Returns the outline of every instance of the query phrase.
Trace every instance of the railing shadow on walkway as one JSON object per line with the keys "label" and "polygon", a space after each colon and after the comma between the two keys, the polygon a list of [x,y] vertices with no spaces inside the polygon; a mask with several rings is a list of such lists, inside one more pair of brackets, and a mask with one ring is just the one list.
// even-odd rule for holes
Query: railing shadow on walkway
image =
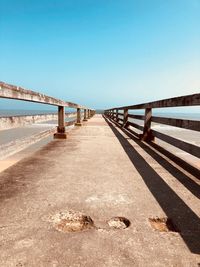
{"label": "railing shadow on walkway", "polygon": [[[110,121],[104,116],[105,120],[119,141],[130,160],[141,176],[146,185],[157,201],[165,213],[167,217],[171,219],[176,227],[178,228],[180,235],[191,252],[196,254],[200,254],[200,219],[190,208],[169,186],[162,178],[148,163],[134,148],[124,136],[118,130],[114,125],[119,126],[114,121]],[[173,165],[162,157],[154,150],[146,144],[140,141],[135,137],[126,129],[119,127],[120,129],[138,145],[143,149],[153,158],[157,161],[188,189],[196,196],[199,197],[199,185],[192,180]]]}

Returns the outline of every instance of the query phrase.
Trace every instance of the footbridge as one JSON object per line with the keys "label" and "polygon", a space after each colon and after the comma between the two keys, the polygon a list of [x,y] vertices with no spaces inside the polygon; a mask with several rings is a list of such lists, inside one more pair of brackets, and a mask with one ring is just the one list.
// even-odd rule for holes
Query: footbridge
{"label": "footbridge", "polygon": [[[0,266],[46,266],[50,267],[79,266],[115,267],[120,266],[200,266],[200,166],[199,162],[200,154],[199,139],[200,123],[199,119],[195,120],[161,116],[155,116],[154,111],[159,108],[198,106],[200,102],[200,94],[185,96],[136,105],[110,108],[102,114],[96,114],[93,108],[57,99],[19,87],[0,82],[0,98],[18,99],[20,101],[29,101],[58,106],[58,114],[48,114],[49,118],[57,119],[58,125],[53,134],[52,140],[32,154],[0,173]],[[48,118],[43,113],[36,116],[8,117],[0,117],[0,126],[10,128]],[[160,127],[163,125],[172,126],[173,130]]]}

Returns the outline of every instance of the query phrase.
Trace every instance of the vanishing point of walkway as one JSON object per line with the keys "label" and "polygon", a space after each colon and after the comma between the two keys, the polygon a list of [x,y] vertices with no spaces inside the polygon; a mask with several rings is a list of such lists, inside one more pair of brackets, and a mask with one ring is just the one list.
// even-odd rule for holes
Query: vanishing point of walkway
{"label": "vanishing point of walkway", "polygon": [[[200,211],[199,207],[200,185],[198,180],[171,161],[154,147],[131,138],[125,132],[106,120],[100,115],[96,115],[81,127],[75,127],[69,134],[67,140],[54,140],[28,158],[22,160],[0,174],[0,216],[1,220],[0,231],[0,266],[6,267],[19,266],[75,267],[82,266],[92,267],[143,266],[200,266]],[[87,231],[64,233],[56,230],[50,218],[60,212],[64,212],[70,210],[82,212],[92,218],[96,227]],[[161,232],[152,228],[148,218],[167,217],[172,219],[179,232]],[[130,219],[131,225],[125,229],[113,229],[108,227],[107,221],[116,216],[122,216]]]}

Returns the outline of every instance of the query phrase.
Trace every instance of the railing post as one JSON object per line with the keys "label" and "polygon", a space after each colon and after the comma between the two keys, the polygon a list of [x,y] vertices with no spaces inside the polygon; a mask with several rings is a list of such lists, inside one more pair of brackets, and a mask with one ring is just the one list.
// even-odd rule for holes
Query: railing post
{"label": "railing post", "polygon": [[87,121],[87,109],[84,109],[84,117],[83,121]]}
{"label": "railing post", "polygon": [[78,126],[82,126],[81,119],[81,109],[79,108],[77,108],[77,119],[75,125]]}
{"label": "railing post", "polygon": [[128,109],[125,108],[124,110],[124,114],[123,127],[126,127],[128,120]]}
{"label": "railing post", "polygon": [[113,121],[114,117],[114,110],[112,108],[112,113],[111,118]]}
{"label": "railing post", "polygon": [[152,109],[150,108],[146,108],[145,111],[144,127],[143,134],[141,136],[141,140],[146,141],[150,141],[154,140],[154,136],[152,135],[151,128],[151,123],[152,113]]}
{"label": "railing post", "polygon": [[66,139],[67,137],[67,135],[65,131],[65,110],[64,106],[58,106],[58,120],[57,133],[54,134],[54,138],[57,139]]}
{"label": "railing post", "polygon": [[116,122],[118,122],[118,109],[116,109]]}

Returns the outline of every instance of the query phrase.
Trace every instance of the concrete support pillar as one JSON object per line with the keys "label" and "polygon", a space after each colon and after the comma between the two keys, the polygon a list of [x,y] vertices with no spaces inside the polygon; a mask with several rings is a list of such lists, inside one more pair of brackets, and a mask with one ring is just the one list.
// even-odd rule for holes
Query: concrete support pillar
{"label": "concrete support pillar", "polygon": [[82,126],[81,119],[81,109],[79,108],[77,108],[77,119],[75,125],[78,126]]}
{"label": "concrete support pillar", "polygon": [[84,109],[84,117],[83,121],[87,121],[87,109]]}
{"label": "concrete support pillar", "polygon": [[150,108],[146,108],[145,111],[144,127],[143,134],[141,136],[141,140],[146,141],[150,141],[154,140],[154,136],[152,135],[151,128],[151,123],[152,113],[152,109]]}
{"label": "concrete support pillar", "polygon": [[128,120],[128,109],[124,109],[124,114],[123,127],[126,127]]}
{"label": "concrete support pillar", "polygon": [[59,139],[66,139],[67,137],[67,135],[65,131],[65,110],[64,106],[58,106],[58,120],[57,133],[54,134],[54,138]]}

